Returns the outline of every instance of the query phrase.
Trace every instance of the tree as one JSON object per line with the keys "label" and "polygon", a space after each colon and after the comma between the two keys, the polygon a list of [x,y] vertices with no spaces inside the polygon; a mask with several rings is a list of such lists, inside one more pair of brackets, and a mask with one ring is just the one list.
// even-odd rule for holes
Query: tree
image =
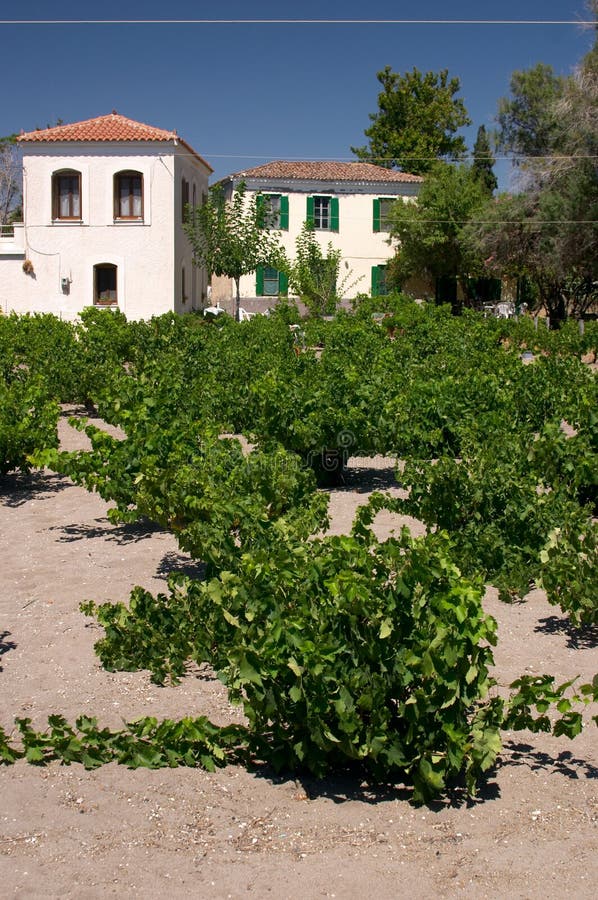
{"label": "tree", "polygon": [[484,125],[481,125],[478,130],[473,152],[473,156],[472,173],[479,181],[488,195],[492,196],[498,185],[497,178],[493,170],[495,160],[492,153],[488,136]]}
{"label": "tree", "polygon": [[510,85],[511,97],[500,98],[497,119],[499,128],[496,133],[497,146],[506,153],[516,155],[516,164],[525,166],[525,158],[543,156],[553,153],[558,144],[561,129],[555,104],[562,95],[566,79],[555,74],[551,66],[540,63],[528,70],[516,71],[512,74]]}
{"label": "tree", "polygon": [[247,198],[245,186],[242,182],[233,192],[228,200],[221,185],[211,187],[205,204],[189,209],[184,229],[193,247],[194,263],[206,269],[209,275],[227,276],[234,280],[236,292],[235,301],[235,318],[239,319],[240,297],[240,278],[257,270],[260,265],[272,265],[279,268],[283,255],[277,237],[266,225],[259,193]]}
{"label": "tree", "polygon": [[313,223],[304,222],[302,229],[296,240],[296,250],[294,260],[286,264],[285,270],[288,276],[290,289],[299,296],[311,314],[315,316],[333,314],[343,292],[356,284],[357,280],[350,284],[351,271],[339,282],[340,267],[342,256],[341,251],[337,249],[329,242],[325,254],[314,233]]}
{"label": "tree", "polygon": [[482,272],[482,262],[475,250],[466,226],[473,215],[482,208],[487,196],[486,190],[470,166],[437,163],[424,181],[416,203],[401,199],[394,204],[390,213],[390,234],[401,242],[390,268],[390,281],[400,287],[412,275],[435,279],[441,277],[454,277],[458,279],[467,303],[470,299],[469,278]]}
{"label": "tree", "polygon": [[[598,303],[598,282],[596,268],[596,254],[598,211],[598,129],[596,115],[598,104],[598,46],[596,42],[572,77],[565,79],[557,78],[549,67],[540,65],[527,72],[515,73],[512,85],[517,86],[514,101],[502,101],[499,108],[500,138],[508,152],[527,153],[522,193],[513,197],[500,197],[498,203],[491,203],[480,218],[482,223],[471,228],[472,239],[493,272],[527,278],[534,287],[540,302],[553,322],[584,313]],[[594,0],[591,7],[596,16],[598,2]]]}
{"label": "tree", "polygon": [[16,150],[16,134],[6,137],[0,137],[0,224],[5,224],[19,217],[21,201],[20,167]]}
{"label": "tree", "polygon": [[460,88],[459,78],[448,79],[448,71],[422,73],[415,68],[404,74],[394,73],[389,65],[376,75],[383,89],[378,96],[379,111],[369,116],[373,124],[364,131],[370,145],[351,149],[361,160],[367,160],[388,168],[396,167],[415,174],[424,174],[430,170],[435,160],[445,157],[462,158],[466,150],[464,139],[456,134],[458,129],[471,123],[462,100],[455,97]]}

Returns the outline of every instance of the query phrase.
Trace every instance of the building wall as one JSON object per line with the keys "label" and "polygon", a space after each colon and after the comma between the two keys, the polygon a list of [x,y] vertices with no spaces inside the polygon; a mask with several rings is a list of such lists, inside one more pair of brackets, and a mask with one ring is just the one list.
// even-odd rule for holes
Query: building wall
{"label": "building wall", "polygon": [[176,145],[174,159],[174,264],[174,309],[178,312],[186,312],[202,308],[207,305],[207,290],[208,280],[204,270],[197,267],[193,264],[192,246],[183,229],[183,223],[185,211],[183,200],[183,179],[188,186],[185,193],[191,206],[199,206],[208,193],[208,170],[181,145]]}
{"label": "building wall", "polygon": [[[342,256],[338,287],[343,299],[350,299],[361,293],[370,293],[372,286],[372,267],[385,264],[394,254],[397,242],[390,242],[388,232],[374,230],[374,199],[385,198],[394,200],[398,195],[414,199],[419,185],[404,184],[399,192],[395,184],[390,189],[383,185],[361,185],[352,190],[349,186],[336,185],[330,190],[325,183],[311,184],[307,190],[287,192],[289,213],[288,230],[276,232],[290,260],[294,257],[296,240],[307,217],[307,196],[338,196],[339,226],[338,231],[318,230],[314,232],[317,240],[325,254],[329,244],[335,249],[340,249]],[[242,277],[240,287],[242,300],[256,297],[256,275],[252,274]],[[221,279],[213,287],[212,300],[224,301],[232,297],[233,288]],[[271,188],[264,186],[259,187],[263,193],[286,193],[274,183]]]}
{"label": "building wall", "polygon": [[[138,143],[73,143],[23,145],[24,191],[24,226],[14,238],[20,245],[16,254],[5,239],[0,242],[0,308],[5,312],[51,312],[64,318],[74,319],[80,311],[94,302],[94,266],[100,264],[116,265],[118,307],[131,319],[147,318],[174,309],[183,311],[191,305],[182,303],[180,271],[184,261],[189,267],[189,285],[191,281],[190,246],[179,225],[175,227],[176,206],[180,201],[179,175],[184,172],[207,189],[207,169],[184,148],[170,144]],[[71,169],[81,173],[81,222],[52,222],[52,174],[62,169]],[[114,222],[114,174],[125,169],[143,174],[143,221]],[[22,271],[24,259],[31,261],[34,270],[29,275]]]}

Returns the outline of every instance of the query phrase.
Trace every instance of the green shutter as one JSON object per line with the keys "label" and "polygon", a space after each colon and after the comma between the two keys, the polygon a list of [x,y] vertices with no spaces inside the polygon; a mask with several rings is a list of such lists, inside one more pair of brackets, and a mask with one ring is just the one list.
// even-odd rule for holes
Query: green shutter
{"label": "green shutter", "polygon": [[288,276],[283,272],[279,272],[279,294],[284,295],[288,294]]}
{"label": "green shutter", "polygon": [[372,266],[371,271],[371,296],[374,297],[378,296],[379,271],[378,266]]}
{"label": "green shutter", "polygon": [[281,195],[280,200],[280,230],[288,230],[289,226],[289,200],[287,195]]}
{"label": "green shutter", "polygon": [[381,228],[380,227],[381,224],[380,219],[380,199],[374,197],[373,202],[373,232],[380,232]]}
{"label": "green shutter", "polygon": [[314,227],[314,199],[312,196],[308,196],[307,201],[306,218],[308,225]]}
{"label": "green shutter", "polygon": [[335,232],[339,232],[339,201],[338,197],[331,197],[330,204],[330,230]]}
{"label": "green shutter", "polygon": [[264,296],[264,269],[262,266],[258,266],[256,273],[256,296]]}

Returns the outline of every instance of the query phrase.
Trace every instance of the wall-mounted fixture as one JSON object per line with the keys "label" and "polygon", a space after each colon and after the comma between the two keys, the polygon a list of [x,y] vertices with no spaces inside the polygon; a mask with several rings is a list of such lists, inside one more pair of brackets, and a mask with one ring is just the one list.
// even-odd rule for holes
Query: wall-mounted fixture
{"label": "wall-mounted fixture", "polygon": [[67,277],[61,277],[61,289],[64,294],[68,294],[70,291],[70,287],[71,279]]}
{"label": "wall-mounted fixture", "polygon": [[30,275],[34,273],[34,268],[32,262],[28,259],[23,260],[22,268],[24,273]]}

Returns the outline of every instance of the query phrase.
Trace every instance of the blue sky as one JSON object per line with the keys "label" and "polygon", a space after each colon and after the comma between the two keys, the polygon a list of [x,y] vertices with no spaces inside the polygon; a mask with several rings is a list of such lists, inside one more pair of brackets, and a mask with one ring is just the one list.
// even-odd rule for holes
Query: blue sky
{"label": "blue sky", "polygon": [[[215,178],[273,159],[352,159],[350,147],[364,144],[369,112],[377,111],[377,72],[389,64],[394,71],[447,69],[462,82],[460,94],[474,124],[463,132],[471,149],[479,124],[491,129],[499,98],[508,93],[511,72],[545,62],[567,75],[591,46],[593,32],[569,25],[229,24],[66,25],[0,24],[2,55],[2,99],[0,105],[0,135],[52,124],[77,121],[113,111],[159,127],[174,129],[213,165]],[[215,18],[422,19],[552,19],[577,21],[590,18],[583,0],[501,0],[500,4],[481,0],[361,0],[292,2],[172,0],[167,4],[153,0],[30,0],[23,4],[0,3],[0,19],[165,19]],[[496,164],[503,189],[507,186],[508,166]]]}

